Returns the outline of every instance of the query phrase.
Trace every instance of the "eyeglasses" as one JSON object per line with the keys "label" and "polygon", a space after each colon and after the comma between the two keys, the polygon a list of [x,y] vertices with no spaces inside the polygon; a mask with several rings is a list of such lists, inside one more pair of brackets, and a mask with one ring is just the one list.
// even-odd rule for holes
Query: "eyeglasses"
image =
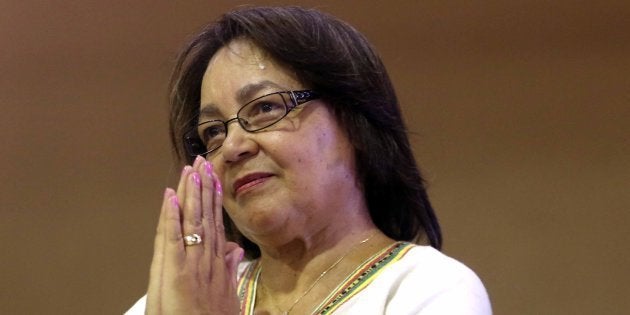
{"label": "eyeglasses", "polygon": [[200,155],[204,156],[220,148],[227,136],[229,123],[236,120],[243,129],[248,132],[256,132],[271,126],[283,119],[291,111],[299,105],[315,99],[319,98],[316,92],[311,90],[301,90],[299,91],[284,91],[271,93],[257,98],[243,105],[239,110],[236,117],[226,121],[218,120],[213,120],[202,122],[184,134],[183,141],[187,154],[194,156]]}

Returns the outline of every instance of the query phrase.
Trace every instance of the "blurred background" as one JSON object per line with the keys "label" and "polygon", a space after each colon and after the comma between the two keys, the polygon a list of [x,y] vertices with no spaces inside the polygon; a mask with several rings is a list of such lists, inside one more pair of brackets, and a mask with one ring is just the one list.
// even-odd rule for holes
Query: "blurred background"
{"label": "blurred background", "polygon": [[178,49],[207,22],[239,4],[296,4],[318,8],[344,19],[364,33],[379,50],[397,88],[418,160],[429,182],[429,192],[444,229],[446,253],[466,263],[478,273],[488,289],[496,314],[627,314],[630,310],[629,229],[630,217],[630,2],[620,1],[188,1],[0,1],[0,177],[0,251],[0,314],[121,314],[146,290],[154,234],[163,188],[173,183],[180,168],[172,161],[167,134],[167,83]]}

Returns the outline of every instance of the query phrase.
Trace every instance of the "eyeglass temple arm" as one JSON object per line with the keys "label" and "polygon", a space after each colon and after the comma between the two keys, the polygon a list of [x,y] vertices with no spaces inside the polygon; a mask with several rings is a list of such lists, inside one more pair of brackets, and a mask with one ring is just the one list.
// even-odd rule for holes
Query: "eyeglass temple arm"
{"label": "eyeglass temple arm", "polygon": [[291,92],[294,98],[297,105],[299,105],[314,99],[318,98],[319,96],[315,91],[309,90],[302,90],[300,91],[293,91]]}

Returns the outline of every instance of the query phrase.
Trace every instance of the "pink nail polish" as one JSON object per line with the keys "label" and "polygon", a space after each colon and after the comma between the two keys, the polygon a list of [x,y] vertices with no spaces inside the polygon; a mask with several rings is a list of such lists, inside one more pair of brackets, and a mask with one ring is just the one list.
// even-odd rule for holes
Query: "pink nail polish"
{"label": "pink nail polish", "polygon": [[192,178],[194,182],[198,185],[202,184],[201,183],[201,181],[198,173],[194,172],[192,175]]}
{"label": "pink nail polish", "polygon": [[171,197],[170,196],[170,200],[172,204],[175,208],[179,208],[179,203],[178,199],[176,195],[175,195]]}
{"label": "pink nail polish", "polygon": [[204,161],[204,165],[208,176],[212,177],[213,167],[212,163],[206,161],[205,163]]}
{"label": "pink nail polish", "polygon": [[223,193],[222,185],[221,184],[219,180],[216,180],[215,182],[216,190],[219,195],[222,195]]}
{"label": "pink nail polish", "polygon": [[243,258],[244,258],[244,254],[245,254],[244,250],[242,250],[239,256],[238,262],[240,262],[238,263],[242,262]]}

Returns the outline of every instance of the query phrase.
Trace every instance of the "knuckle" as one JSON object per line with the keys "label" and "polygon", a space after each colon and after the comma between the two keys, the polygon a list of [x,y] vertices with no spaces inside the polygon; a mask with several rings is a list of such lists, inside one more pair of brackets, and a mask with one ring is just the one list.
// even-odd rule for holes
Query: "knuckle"
{"label": "knuckle", "polygon": [[199,230],[203,227],[203,223],[201,218],[196,216],[192,217],[187,219],[187,224],[188,224],[190,228],[194,229],[194,231],[198,231]]}
{"label": "knuckle", "polygon": [[218,233],[223,234],[225,233],[225,227],[223,223],[219,222],[215,225],[216,227],[216,229]]}

